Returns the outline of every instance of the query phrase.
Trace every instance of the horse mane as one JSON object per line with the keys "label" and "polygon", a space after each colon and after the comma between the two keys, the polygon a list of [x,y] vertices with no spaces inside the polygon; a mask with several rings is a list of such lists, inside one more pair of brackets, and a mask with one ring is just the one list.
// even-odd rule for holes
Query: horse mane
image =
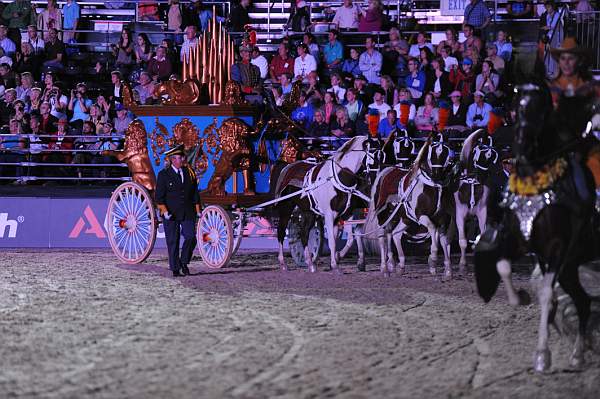
{"label": "horse mane", "polygon": [[338,160],[342,158],[348,154],[354,147],[356,142],[360,140],[361,139],[366,139],[366,137],[364,136],[355,136],[342,145],[339,149],[334,155],[337,161]]}
{"label": "horse mane", "polygon": [[467,168],[470,162],[472,154],[473,149],[478,139],[483,136],[487,132],[483,129],[478,129],[470,134],[464,141],[460,156],[460,161],[463,167],[463,168]]}
{"label": "horse mane", "polygon": [[419,169],[422,161],[431,144],[431,137],[430,137],[421,148],[411,167],[406,176],[407,181],[413,180],[412,179]]}

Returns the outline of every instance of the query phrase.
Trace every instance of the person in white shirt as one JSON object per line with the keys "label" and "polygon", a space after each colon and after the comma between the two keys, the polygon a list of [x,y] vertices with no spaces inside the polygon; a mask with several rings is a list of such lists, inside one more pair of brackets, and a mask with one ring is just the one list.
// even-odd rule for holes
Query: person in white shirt
{"label": "person in white shirt", "polygon": [[383,59],[382,54],[375,49],[375,41],[373,37],[367,37],[365,43],[366,51],[362,53],[359,59],[359,67],[364,76],[366,77],[368,82],[374,84],[380,84],[380,79],[379,75],[381,70]]}
{"label": "person in white shirt", "polygon": [[380,121],[387,117],[387,112],[392,108],[388,104],[384,102],[384,91],[380,88],[375,89],[374,96],[373,95],[374,102],[367,107],[370,109],[377,109],[380,117]]}
{"label": "person in white shirt", "polygon": [[326,92],[330,92],[334,93],[337,98],[337,102],[341,104],[344,100],[345,99],[346,89],[340,86],[341,82],[341,78],[339,74],[338,73],[334,73],[331,77],[331,85],[333,86],[326,90],[328,91]]}
{"label": "person in white shirt", "polygon": [[434,50],[433,45],[429,42],[427,42],[427,40],[425,32],[419,32],[417,35],[417,43],[412,45],[411,46],[409,50],[409,57],[418,58],[419,58],[420,54],[420,49],[423,47],[428,47],[431,51],[433,54]]}
{"label": "person in white shirt", "polygon": [[338,25],[338,29],[342,30],[347,29],[358,29],[359,23],[359,15],[361,14],[361,10],[359,6],[353,4],[352,0],[344,0],[343,5],[339,7],[336,11],[335,15],[332,22]]}
{"label": "person in white shirt", "polygon": [[29,25],[27,28],[27,38],[24,42],[28,43],[32,46],[34,55],[40,55],[44,53],[45,49],[45,43],[43,39],[39,36],[36,25]]}
{"label": "person in white shirt", "polygon": [[260,54],[260,50],[258,46],[254,46],[251,56],[251,63],[259,68],[260,72],[261,79],[266,79],[268,74],[269,66],[267,59],[262,55]]}
{"label": "person in white shirt", "polygon": [[294,69],[294,74],[296,78],[300,78],[303,80],[307,77],[310,72],[317,70],[317,66],[316,61],[314,57],[308,53],[308,47],[302,43],[297,46],[298,56],[295,60]]}
{"label": "person in white shirt", "polygon": [[454,57],[450,55],[451,53],[451,47],[449,46],[443,46],[439,51],[441,56],[444,61],[445,69],[445,71],[449,73],[451,70],[453,65],[456,65],[458,68],[458,60]]}
{"label": "person in white shirt", "polygon": [[185,28],[185,36],[184,41],[181,47],[180,58],[182,62],[185,57],[189,55],[191,48],[196,47],[197,43],[197,30],[196,26],[190,25]]}

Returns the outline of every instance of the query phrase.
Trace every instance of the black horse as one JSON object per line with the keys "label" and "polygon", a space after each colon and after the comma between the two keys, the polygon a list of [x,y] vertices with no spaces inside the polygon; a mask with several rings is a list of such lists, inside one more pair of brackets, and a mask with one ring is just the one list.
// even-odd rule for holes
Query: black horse
{"label": "black horse", "polygon": [[578,333],[570,361],[573,366],[581,366],[584,360],[584,339],[590,313],[591,300],[579,282],[578,267],[594,257],[595,238],[593,225],[594,207],[594,190],[593,179],[582,158],[586,144],[581,134],[585,128],[588,116],[584,102],[576,97],[562,98],[559,106],[560,112],[554,112],[549,89],[544,85],[527,84],[517,89],[517,118],[513,150],[515,158],[514,169],[501,204],[504,209],[503,221],[498,227],[485,230],[475,249],[476,276],[479,293],[487,303],[493,296],[501,278],[505,284],[511,306],[523,303],[523,296],[516,292],[511,281],[511,263],[529,253],[533,253],[541,272],[541,277],[536,288],[541,309],[538,344],[534,359],[534,369],[539,372],[547,370],[551,365],[551,355],[548,345],[548,325],[552,318],[553,312],[555,283],[559,282],[564,291],[573,299],[579,319]]}

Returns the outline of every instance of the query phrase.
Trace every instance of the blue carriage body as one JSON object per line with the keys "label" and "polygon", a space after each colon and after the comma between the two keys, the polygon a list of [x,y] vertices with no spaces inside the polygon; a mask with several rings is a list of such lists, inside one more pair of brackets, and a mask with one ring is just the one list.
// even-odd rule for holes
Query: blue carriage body
{"label": "blue carriage body", "polygon": [[[189,120],[194,128],[198,129],[199,138],[205,138],[205,129],[216,122],[216,128],[222,127],[223,122],[231,118],[238,118],[253,128],[258,118],[258,111],[253,107],[209,106],[140,106],[135,109],[138,119],[143,122],[148,136],[148,149],[154,170],[156,176],[165,165],[164,149],[168,148],[168,144],[158,149],[154,133],[167,130],[169,139],[173,137],[174,127],[185,119]],[[205,190],[213,174],[220,153],[214,153],[214,144],[212,150],[205,139],[201,146],[201,151],[207,156],[207,162],[205,171],[198,174],[200,190]],[[257,167],[252,168],[256,193],[269,193],[270,168],[268,166],[263,173]],[[244,189],[244,182],[242,172],[237,172],[237,176],[231,176],[226,182],[225,187],[226,193],[242,193]],[[277,141],[267,142],[267,148],[270,160],[274,161],[277,157],[279,144]],[[253,135],[250,141],[255,155],[258,151],[259,135]],[[235,182],[238,187],[233,187]]]}

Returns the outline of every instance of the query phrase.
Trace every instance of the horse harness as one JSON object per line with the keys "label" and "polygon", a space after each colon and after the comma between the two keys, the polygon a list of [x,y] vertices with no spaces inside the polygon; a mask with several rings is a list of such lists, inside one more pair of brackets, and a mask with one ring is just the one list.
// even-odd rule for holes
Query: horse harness
{"label": "horse harness", "polygon": [[[347,194],[347,198],[343,211],[339,212],[339,214],[345,213],[350,207],[352,196],[356,196],[368,202],[370,198],[364,194],[357,188],[358,184],[356,181],[354,185],[347,185],[342,182],[337,172],[350,173],[358,177],[356,174],[344,169],[332,158],[322,163],[316,165],[311,168],[305,176],[304,179],[301,197],[308,199],[311,211],[325,218],[325,214],[318,208],[317,203],[313,193],[315,189],[329,182],[332,184],[336,191]],[[331,162],[331,167],[332,175],[326,178],[323,182],[316,184],[316,180],[320,171],[326,162]]]}
{"label": "horse harness", "polygon": [[465,173],[460,176],[459,181],[459,187],[463,184],[470,185],[469,204],[469,209],[473,209],[479,200],[477,200],[475,192],[476,186],[484,185],[480,177],[477,172],[487,173],[490,167],[483,163],[481,157],[485,155],[485,161],[491,161],[490,164],[495,164],[499,157],[498,152],[493,147],[483,144],[477,145],[474,150],[473,161],[473,166],[476,170],[475,173]]}

